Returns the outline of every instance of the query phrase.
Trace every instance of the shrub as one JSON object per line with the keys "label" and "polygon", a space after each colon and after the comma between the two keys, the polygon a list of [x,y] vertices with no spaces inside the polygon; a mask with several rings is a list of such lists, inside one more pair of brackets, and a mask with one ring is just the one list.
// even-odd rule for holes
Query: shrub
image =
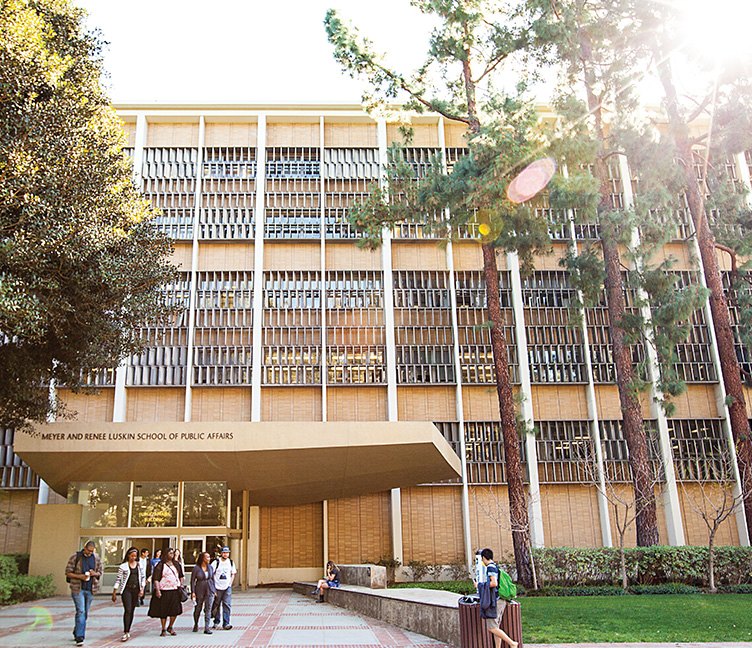
{"label": "shrub", "polygon": [[461,561],[457,562],[449,563],[448,567],[451,579],[454,581],[463,581],[468,579],[468,570],[467,566],[464,562]]}
{"label": "shrub", "polygon": [[678,594],[701,594],[705,591],[695,586],[681,583],[664,583],[655,585],[634,585],[629,588],[629,592],[633,594],[640,595]]}
{"label": "shrub", "polygon": [[22,574],[28,574],[29,562],[29,553],[13,553],[11,554],[5,554],[5,556],[9,557],[15,560],[17,564],[18,569],[17,573]]}
{"label": "shrub", "polygon": [[729,594],[752,594],[752,584],[740,584],[736,585],[727,585],[721,586],[717,588],[718,593]]}
{"label": "shrub", "polygon": [[9,591],[10,595],[10,599],[5,601],[0,601],[1,604],[9,604],[29,601],[33,601],[38,599],[51,597],[55,595],[56,590],[52,583],[53,578],[50,573],[46,576],[38,576],[18,575],[9,581],[10,585]]}
{"label": "shrub", "polygon": [[428,566],[428,573],[431,578],[431,580],[436,581],[440,581],[443,574],[444,569],[444,565],[440,564],[432,564]]}
{"label": "shrub", "polygon": [[19,574],[17,561],[13,557],[6,555],[0,555],[0,580],[7,580]]}
{"label": "shrub", "polygon": [[[610,585],[620,582],[619,550],[615,548],[537,548],[533,550],[539,582],[543,586]],[[625,549],[625,554],[628,579],[631,585],[644,585],[672,583],[700,586],[707,586],[708,549],[704,546],[686,546],[682,547],[655,546]],[[718,547],[714,550],[716,581],[718,585],[738,585],[752,583],[752,547]]]}
{"label": "shrub", "polygon": [[424,561],[414,560],[408,561],[408,567],[410,567],[414,581],[419,581],[423,579],[428,573],[429,567]]}
{"label": "shrub", "polygon": [[476,593],[476,589],[472,580],[452,580],[447,581],[412,583],[400,583],[389,587],[396,588],[414,588],[442,590],[464,595]]}

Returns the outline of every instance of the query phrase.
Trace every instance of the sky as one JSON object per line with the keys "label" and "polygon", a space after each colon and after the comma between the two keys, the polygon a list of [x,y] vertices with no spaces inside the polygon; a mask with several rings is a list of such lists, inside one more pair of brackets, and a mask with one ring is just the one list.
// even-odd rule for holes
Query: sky
{"label": "sky", "polygon": [[108,77],[104,81],[113,102],[300,103],[318,102],[359,103],[364,86],[345,75],[333,57],[323,24],[327,9],[333,7],[371,39],[390,62],[408,70],[419,67],[426,48],[432,23],[406,0],[379,0],[375,2],[352,0],[131,0],[127,4],[109,0],[74,0],[75,4],[88,11],[88,27],[99,29],[107,45],[104,54],[104,64]]}

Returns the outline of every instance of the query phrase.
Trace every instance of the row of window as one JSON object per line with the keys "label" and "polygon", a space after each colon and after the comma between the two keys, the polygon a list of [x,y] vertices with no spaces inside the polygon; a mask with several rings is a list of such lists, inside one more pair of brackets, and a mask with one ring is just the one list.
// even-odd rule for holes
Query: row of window
{"label": "row of window", "polygon": [[[262,286],[263,312],[262,329],[264,368],[265,384],[320,384],[323,377],[332,384],[361,384],[386,375],[386,366],[381,361],[376,374],[348,370],[322,371],[322,338],[331,346],[371,347],[379,358],[385,357],[379,350],[385,346],[383,273],[376,271],[326,271],[323,276],[319,271],[265,271]],[[493,362],[485,299],[485,282],[481,272],[460,271],[455,274],[457,338],[454,333],[448,272],[442,271],[395,271],[393,275],[394,326],[398,384],[454,384],[459,380],[453,350],[458,345],[461,380],[467,384],[494,384]],[[193,384],[249,384],[255,283],[252,271],[211,271],[197,274]],[[538,271],[523,279],[523,307],[531,381],[535,384],[584,383],[588,380],[582,328],[572,325],[570,305],[575,296],[564,271]],[[177,309],[169,322],[143,328],[144,351],[131,358],[126,385],[185,385],[188,347],[189,274],[185,274],[164,290],[165,302]],[[702,310],[693,313],[689,338],[677,347],[678,373],[686,382],[713,382],[717,380],[710,351],[710,337]],[[608,315],[604,296],[602,304],[585,311],[594,382],[601,384],[616,381],[608,328]],[[504,270],[498,274],[508,360],[513,382],[520,381],[509,274]],[[373,353],[335,354],[335,366],[371,366]],[[114,384],[113,371],[92,372],[89,382],[99,385]],[[633,346],[634,363],[639,367],[645,356],[643,344]],[[692,273],[679,273],[682,286],[697,280]],[[300,367],[296,370],[276,371],[273,367]],[[315,366],[316,372],[301,368]]]}
{"label": "row of window", "polygon": [[[597,461],[593,438],[592,423],[588,421],[564,420],[560,421],[537,421],[535,433],[539,478],[540,483],[594,483],[597,477]],[[676,476],[678,481],[718,481],[731,479],[733,474],[727,440],[723,431],[723,422],[718,419],[668,419],[668,425]],[[506,483],[503,442],[500,423],[495,421],[465,421],[466,458],[469,484],[480,484]],[[616,482],[631,482],[627,445],[623,436],[622,422],[618,420],[603,420],[598,423],[602,455],[607,479]],[[649,456],[654,465],[656,481],[662,480],[657,432],[654,421],[645,421]],[[437,426],[457,454],[461,456],[459,438],[459,422],[436,422]],[[522,464],[527,462],[526,448],[523,438],[519,436]]]}

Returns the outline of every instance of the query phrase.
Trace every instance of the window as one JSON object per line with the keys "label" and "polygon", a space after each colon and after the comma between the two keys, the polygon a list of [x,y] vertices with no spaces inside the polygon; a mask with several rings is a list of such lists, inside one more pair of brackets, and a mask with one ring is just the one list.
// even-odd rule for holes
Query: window
{"label": "window", "polygon": [[225,482],[184,482],[183,513],[183,526],[189,527],[206,526],[225,526],[227,522],[227,488]]}

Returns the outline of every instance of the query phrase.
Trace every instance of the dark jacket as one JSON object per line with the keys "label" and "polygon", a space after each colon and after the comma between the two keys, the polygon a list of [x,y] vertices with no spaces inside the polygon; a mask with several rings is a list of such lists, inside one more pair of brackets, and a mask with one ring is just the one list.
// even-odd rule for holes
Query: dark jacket
{"label": "dark jacket", "polygon": [[480,597],[480,614],[481,618],[498,618],[497,601],[498,597],[497,588],[491,588],[488,582],[478,583],[478,593]]}
{"label": "dark jacket", "polygon": [[214,577],[214,567],[209,563],[207,572],[203,572],[202,568],[197,565],[193,567],[191,578],[191,592],[196,595],[197,599],[201,598],[208,593],[215,596],[216,592]]}

